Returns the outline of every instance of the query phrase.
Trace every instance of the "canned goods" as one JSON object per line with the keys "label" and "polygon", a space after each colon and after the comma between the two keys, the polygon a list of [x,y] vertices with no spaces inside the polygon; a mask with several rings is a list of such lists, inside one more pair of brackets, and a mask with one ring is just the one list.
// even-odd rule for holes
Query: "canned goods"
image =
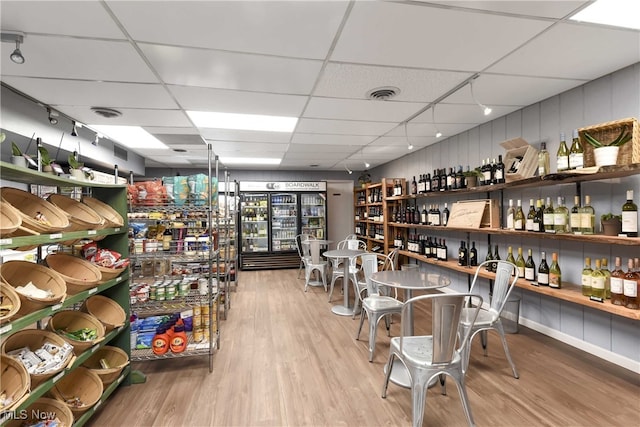
{"label": "canned goods", "polygon": [[195,314],[192,319],[194,329],[196,328],[200,328],[202,325],[202,316],[200,315],[195,316]]}
{"label": "canned goods", "polygon": [[164,301],[165,299],[166,289],[164,285],[162,285],[157,287],[156,296],[156,300],[159,301]]}
{"label": "canned goods", "polygon": [[203,316],[208,316],[210,311],[208,305],[202,305],[201,308],[201,312]]}
{"label": "canned goods", "polygon": [[198,342],[202,342],[204,338],[204,333],[203,329],[199,328],[195,328],[195,326],[194,324],[193,337],[194,341],[200,343]]}
{"label": "canned goods", "polygon": [[194,306],[193,309],[193,314],[194,318],[197,317],[199,317],[201,314],[202,313],[201,308],[200,306]]}

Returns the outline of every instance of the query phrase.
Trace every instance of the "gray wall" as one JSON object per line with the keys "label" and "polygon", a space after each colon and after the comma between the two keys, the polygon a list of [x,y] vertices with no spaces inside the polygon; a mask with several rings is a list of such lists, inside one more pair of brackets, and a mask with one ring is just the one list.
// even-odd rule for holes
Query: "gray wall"
{"label": "gray wall", "polygon": [[[305,171],[271,170],[266,169],[264,170],[229,170],[229,174],[230,180],[241,181],[319,181],[336,180],[340,181],[353,179],[355,184],[357,177],[356,173],[350,175],[345,171],[329,172],[331,171],[303,170]],[[206,173],[204,169],[200,170],[196,169],[176,169],[146,168],[145,177],[153,177],[172,176],[179,172],[182,175],[189,175],[199,173]],[[219,169],[219,176],[224,177],[224,171]]]}
{"label": "gray wall", "polygon": [[[379,181],[383,177],[410,178],[437,168],[463,165],[478,166],[483,158],[505,154],[499,142],[521,136],[539,149],[539,141],[546,140],[551,157],[551,170],[555,171],[555,154],[558,148],[560,132],[565,132],[569,138],[573,129],[628,117],[640,118],[640,67],[639,63],[482,125],[372,170],[373,181]],[[640,373],[640,322],[621,317],[517,288],[514,293],[522,298],[521,319],[523,324]],[[492,243],[499,244],[502,259],[506,257],[507,247],[532,249],[537,266],[540,260],[540,251],[558,252],[564,282],[579,283],[584,257],[608,257],[610,269],[616,256],[622,257],[624,267],[628,258],[640,256],[640,249],[636,247],[581,243],[525,237],[491,236]],[[627,189],[633,189],[636,204],[640,204],[640,175],[622,179],[582,183],[582,195],[591,195],[596,217],[608,212],[620,213]],[[505,204],[511,199],[521,199],[526,214],[530,200],[551,196],[555,203],[557,196],[564,196],[567,205],[572,206],[576,188],[575,183],[533,189],[504,191]],[[432,233],[447,240],[450,254],[454,253],[460,242],[466,239],[465,233]],[[484,259],[487,251],[487,235],[473,233],[470,238],[476,242],[480,259]],[[455,290],[466,290],[467,280],[465,275],[455,274]],[[457,199],[450,197],[430,198],[426,203],[452,203]],[[488,294],[486,282],[483,291]]]}

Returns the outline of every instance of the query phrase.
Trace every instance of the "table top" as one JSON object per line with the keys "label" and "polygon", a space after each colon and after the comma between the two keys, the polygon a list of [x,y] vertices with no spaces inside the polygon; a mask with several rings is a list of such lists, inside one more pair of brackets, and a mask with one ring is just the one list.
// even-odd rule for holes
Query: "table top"
{"label": "table top", "polygon": [[397,270],[395,271],[383,271],[374,273],[371,277],[371,280],[379,284],[402,289],[433,289],[448,286],[452,283],[448,276],[442,274],[425,272],[418,270]]}
{"label": "table top", "polygon": [[351,258],[360,255],[368,253],[369,252],[361,250],[345,249],[337,249],[335,250],[330,250],[323,253],[324,256],[330,258]]}

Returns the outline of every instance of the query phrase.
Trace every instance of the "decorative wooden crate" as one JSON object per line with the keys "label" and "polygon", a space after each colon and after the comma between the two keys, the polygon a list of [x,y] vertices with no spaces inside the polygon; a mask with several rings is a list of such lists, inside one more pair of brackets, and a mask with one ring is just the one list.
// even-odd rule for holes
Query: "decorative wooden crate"
{"label": "decorative wooden crate", "polygon": [[614,140],[620,133],[623,126],[626,126],[628,131],[632,131],[632,139],[620,147],[617,163],[619,165],[627,165],[636,163],[640,163],[640,128],[637,118],[628,118],[590,126],[578,129],[581,142],[584,148],[584,167],[588,167],[595,166],[595,161],[594,148],[585,140],[584,133],[587,132],[593,137],[604,144],[607,144]]}
{"label": "decorative wooden crate", "polygon": [[479,200],[468,200],[455,202],[452,206],[452,208],[448,222],[446,227],[477,228],[499,228],[500,225],[498,200],[493,199],[483,199]]}
{"label": "decorative wooden crate", "polygon": [[[538,156],[538,150],[530,145],[522,138],[518,137],[504,142],[500,144],[506,151],[503,162],[505,166],[505,178],[507,183],[529,178],[535,176],[538,166],[537,160]],[[521,159],[515,173],[508,172],[519,157]]]}

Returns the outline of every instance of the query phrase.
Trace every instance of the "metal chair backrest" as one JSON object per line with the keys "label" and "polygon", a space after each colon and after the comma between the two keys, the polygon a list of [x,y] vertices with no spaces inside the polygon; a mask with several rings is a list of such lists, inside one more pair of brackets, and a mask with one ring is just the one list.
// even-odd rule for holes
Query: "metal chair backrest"
{"label": "metal chair backrest", "polygon": [[315,237],[308,234],[300,234],[296,236],[296,244],[298,251],[300,257],[311,257],[310,250],[310,246],[302,243],[311,240],[315,240]]}
{"label": "metal chair backrest", "polygon": [[[489,312],[497,319],[504,307],[506,302],[518,279],[517,272],[517,267],[513,264],[507,261],[497,261],[496,272],[496,276],[494,280]],[[470,292],[473,292],[480,271],[485,268],[486,264],[491,263],[496,264],[496,261],[485,261],[478,266],[475,274]]]}
{"label": "metal chair backrest", "polygon": [[444,365],[451,363],[456,353],[461,352],[468,343],[470,328],[460,340],[457,336],[462,310],[469,298],[473,298],[474,309],[468,320],[474,323],[483,300],[481,296],[470,293],[462,293],[460,294],[430,294],[417,296],[406,301],[402,309],[401,322],[400,352],[403,352],[404,337],[406,333],[404,325],[408,325],[408,308],[423,300],[432,300],[432,307],[431,332],[433,346],[431,359],[428,363]]}
{"label": "metal chair backrest", "polygon": [[377,255],[373,253],[368,253],[360,256],[362,268],[367,287],[367,295],[372,295],[378,293],[378,285],[371,280],[372,274],[378,271]]}
{"label": "metal chair backrest", "polygon": [[310,248],[311,263],[316,265],[320,264],[321,259],[320,258],[320,243],[318,240],[314,239],[310,239],[309,238],[307,246],[311,247]]}
{"label": "metal chair backrest", "polygon": [[392,251],[387,254],[384,260],[384,262],[381,269],[383,271],[395,271],[396,267],[399,250],[398,248],[394,248]]}
{"label": "metal chair backrest", "polygon": [[354,239],[348,239],[350,240],[345,240],[347,248],[351,250],[362,250],[366,251],[367,247],[367,246],[366,242],[360,240]]}
{"label": "metal chair backrest", "polygon": [[347,243],[347,239],[344,240],[340,241],[339,241],[336,246],[337,250],[344,249]]}

